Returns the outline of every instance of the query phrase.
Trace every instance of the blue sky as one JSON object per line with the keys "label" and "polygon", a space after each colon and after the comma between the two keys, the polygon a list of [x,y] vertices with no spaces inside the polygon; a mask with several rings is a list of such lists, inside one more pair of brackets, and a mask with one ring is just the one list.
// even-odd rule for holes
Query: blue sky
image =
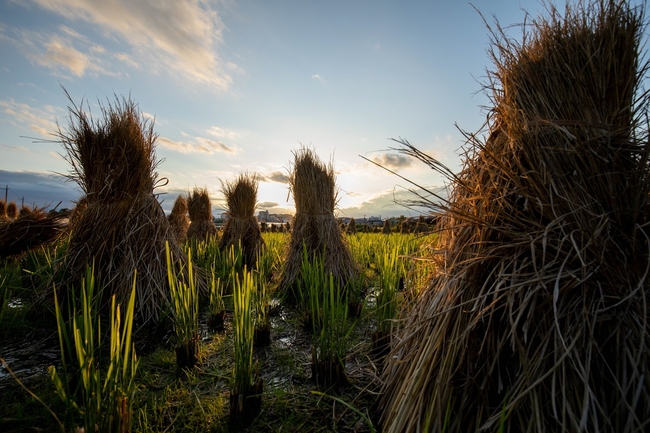
{"label": "blue sky", "polygon": [[[485,122],[488,99],[481,91],[486,69],[492,67],[488,52],[490,37],[477,8],[492,25],[495,16],[503,26],[524,22],[525,10],[534,16],[545,9],[537,0],[464,1],[316,1],[84,0],[1,0],[0,11],[0,187],[9,184],[9,199],[44,205],[77,198],[73,183],[63,184],[53,173],[68,173],[60,144],[41,141],[51,139],[57,123],[66,128],[68,102],[60,86],[64,86],[77,104],[85,98],[96,114],[98,101],[112,100],[114,95],[131,95],[146,116],[155,117],[155,131],[160,135],[156,155],[163,160],[157,171],[170,182],[157,191],[168,211],[176,194],[196,186],[208,186],[216,213],[223,202],[219,189],[221,180],[231,180],[241,171],[253,171],[262,175],[258,198],[261,208],[272,212],[294,211],[285,182],[293,151],[302,144],[311,145],[323,160],[333,160],[340,192],[339,214],[345,216],[417,214],[393,204],[394,196],[405,198],[405,182],[360,158],[359,154],[382,163],[406,177],[429,187],[442,187],[442,179],[422,164],[389,150],[391,137],[402,137],[455,170],[460,169],[463,137],[454,124],[473,133]],[[520,29],[512,28],[512,37],[520,36]]]}

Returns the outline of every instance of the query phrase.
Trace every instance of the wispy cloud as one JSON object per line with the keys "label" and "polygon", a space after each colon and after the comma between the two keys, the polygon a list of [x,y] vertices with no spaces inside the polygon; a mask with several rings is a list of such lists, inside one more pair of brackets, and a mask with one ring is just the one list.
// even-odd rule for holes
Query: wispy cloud
{"label": "wispy cloud", "polygon": [[279,204],[275,202],[262,202],[257,204],[257,208],[262,209],[268,209],[272,208],[280,206],[279,205]]}
{"label": "wispy cloud", "polygon": [[8,118],[11,123],[15,125],[26,125],[34,131],[44,136],[52,134],[57,131],[57,126],[54,121],[56,117],[56,109],[51,106],[46,106],[42,108],[35,108],[23,103],[19,103],[10,98],[6,100],[0,100],[0,110],[4,115],[3,117]]}
{"label": "wispy cloud", "polygon": [[322,77],[318,74],[314,74],[310,77],[313,79],[315,79],[321,82],[323,82],[324,81]]}
{"label": "wispy cloud", "polygon": [[395,170],[408,167],[412,165],[414,161],[411,157],[405,155],[386,153],[373,157],[372,160],[378,164],[388,169]]}
{"label": "wispy cloud", "polygon": [[159,145],[165,148],[182,153],[202,153],[206,154],[223,153],[237,153],[238,149],[234,147],[227,146],[221,142],[208,139],[201,137],[196,137],[196,142],[192,141],[174,141],[165,137],[159,137],[158,140]]}
{"label": "wispy cloud", "polygon": [[53,39],[45,43],[46,52],[41,55],[33,56],[34,60],[43,66],[55,69],[59,67],[67,68],[70,72],[79,77],[83,76],[86,70],[91,64],[89,57],[60,40]]}
{"label": "wispy cloud", "polygon": [[213,126],[206,131],[209,134],[219,138],[237,139],[241,134],[235,131],[223,128],[217,126]]}
{"label": "wispy cloud", "polygon": [[107,70],[102,57],[106,50],[100,45],[94,43],[74,30],[66,26],[60,26],[57,31],[48,33],[16,28],[3,28],[0,39],[14,46],[25,56],[36,64],[50,69],[55,75],[65,78],[69,78],[67,74],[79,77],[89,74],[102,75],[119,75]]}
{"label": "wispy cloud", "polygon": [[[160,70],[171,70],[185,79],[207,84],[218,89],[227,89],[232,80],[227,70],[237,70],[236,64],[225,64],[218,54],[217,49],[223,42],[222,32],[224,27],[216,10],[209,1],[197,0],[162,0],[152,1],[114,0],[99,1],[93,0],[31,0],[41,7],[74,21],[84,21],[95,25],[105,34],[122,40],[130,46],[131,52],[128,58],[132,59],[136,58]],[[128,57],[122,57],[122,61]]]}

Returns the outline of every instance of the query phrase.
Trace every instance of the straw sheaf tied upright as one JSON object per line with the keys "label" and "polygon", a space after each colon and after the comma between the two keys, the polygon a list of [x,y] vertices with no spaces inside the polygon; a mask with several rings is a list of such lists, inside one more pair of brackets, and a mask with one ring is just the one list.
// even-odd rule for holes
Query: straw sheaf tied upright
{"label": "straw sheaf tied upright", "polygon": [[19,213],[17,205],[15,201],[12,201],[7,204],[6,211],[7,216],[10,220],[14,220],[18,217]]}
{"label": "straw sheaf tied upright", "polygon": [[9,218],[7,214],[7,203],[4,201],[0,201],[0,222],[5,222],[9,220]]}
{"label": "straw sheaf tied upright", "polygon": [[325,165],[312,149],[302,147],[294,153],[294,166],[289,181],[290,192],[293,194],[296,210],[292,225],[291,237],[288,247],[288,253],[280,286],[290,297],[295,287],[296,280],[300,274],[303,256],[302,251],[304,245],[310,258],[314,258],[320,254],[324,254],[324,268],[327,273],[332,273],[336,281],[343,287],[360,273],[359,267],[351,253],[345,237],[338,225],[334,212],[337,202],[337,193],[333,163]]}
{"label": "straw sheaf tied upright", "polygon": [[383,375],[385,385],[380,404],[384,432],[436,431],[463,432],[488,431],[569,431],[644,432],[650,415],[650,341],[647,327],[649,312],[647,304],[649,257],[650,186],[648,133],[645,117],[650,107],[648,96],[640,88],[649,65],[641,62],[640,49],[644,26],[642,11],[625,2],[582,2],[562,14],[551,7],[548,19],[536,19],[529,25],[522,44],[507,38],[499,28],[493,32],[495,71],[490,74],[493,100],[489,139],[481,141],[478,134],[469,134],[463,169],[458,175],[404,141],[402,151],[419,159],[446,176],[453,188],[436,226],[440,242],[435,256],[444,272],[437,276],[405,318],[393,343]]}
{"label": "straw sheaf tied upright", "polygon": [[188,205],[186,196],[181,193],[176,199],[168,219],[173,232],[179,244],[185,241],[190,224],[190,221],[188,215]]}
{"label": "straw sheaf tied upright", "polygon": [[110,308],[110,296],[116,294],[119,302],[126,302],[132,282],[134,269],[138,269],[136,314],[141,322],[157,321],[168,304],[168,287],[164,245],[168,241],[179,268],[186,268],[187,257],[176,242],[169,224],[153,190],[157,183],[155,149],[156,135],[153,130],[153,123],[141,116],[137,106],[132,100],[123,98],[101,106],[101,117],[96,119],[70,99],[68,130],[58,130],[58,136],[67,154],[67,160],[71,166],[69,178],[78,183],[84,195],[76,207],[81,209],[73,219],[72,232],[64,266],[69,284],[74,287],[86,271],[86,267],[94,264],[98,281],[104,288],[103,308]]}
{"label": "straw sheaf tied upright", "polygon": [[212,219],[212,207],[207,188],[199,188],[195,187],[187,199],[187,203],[190,221],[191,221],[187,232],[187,237],[199,240],[205,240],[212,236],[217,236],[217,229]]}
{"label": "straw sheaf tied upright", "polygon": [[234,181],[222,181],[221,190],[226,200],[226,205],[229,216],[220,243],[220,248],[224,250],[231,245],[241,244],[244,260],[250,269],[254,268],[258,254],[262,253],[265,244],[256,218],[254,212],[257,205],[257,196],[259,181],[258,175],[247,173],[241,173]]}

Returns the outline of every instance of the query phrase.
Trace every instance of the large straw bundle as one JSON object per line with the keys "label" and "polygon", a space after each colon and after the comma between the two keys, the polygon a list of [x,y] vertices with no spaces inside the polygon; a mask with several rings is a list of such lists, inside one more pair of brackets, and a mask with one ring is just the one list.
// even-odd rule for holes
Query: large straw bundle
{"label": "large straw bundle", "polygon": [[186,196],[183,193],[176,198],[171,212],[168,218],[173,233],[177,241],[180,243],[184,242],[187,237],[187,233],[189,228],[190,222],[188,215],[188,205]]}
{"label": "large straw bundle", "polygon": [[125,302],[130,292],[135,268],[137,271],[137,316],[141,321],[157,320],[168,302],[167,268],[165,258],[165,243],[168,242],[179,267],[187,261],[186,257],[176,241],[164,213],[153,192],[157,179],[155,153],[156,136],[152,124],[139,114],[137,105],[130,100],[122,99],[101,108],[103,120],[92,119],[86,111],[72,103],[69,109],[70,118],[67,132],[58,131],[58,135],[67,153],[67,159],[72,167],[69,177],[78,183],[85,197],[77,204],[86,207],[75,216],[69,246],[64,265],[67,272],[66,282],[73,286],[78,285],[88,266],[94,264],[98,281],[103,290],[106,308],[111,295],[116,294],[119,302]]}
{"label": "large straw bundle", "polygon": [[291,237],[288,247],[288,253],[280,286],[291,298],[296,280],[300,274],[304,245],[310,258],[318,254],[324,254],[324,270],[331,274],[343,288],[349,280],[356,278],[360,271],[359,267],[351,253],[344,235],[338,227],[338,223],[333,213],[338,200],[333,164],[326,165],[321,162],[313,150],[303,147],[294,153],[294,167],[289,181],[290,189],[293,194],[296,210],[292,225]]}
{"label": "large straw bundle", "polygon": [[258,256],[264,248],[264,243],[257,220],[254,215],[254,211],[257,204],[257,195],[259,179],[255,174],[242,173],[232,182],[226,181],[222,182],[221,190],[226,200],[226,204],[229,215],[220,243],[220,248],[224,249],[232,245],[241,244],[244,261],[250,269],[254,268]]}
{"label": "large straw bundle", "polygon": [[199,240],[205,240],[214,235],[217,235],[217,229],[212,219],[211,203],[207,188],[199,188],[195,187],[187,200],[189,216],[191,222],[187,232],[187,237]]}
{"label": "large straw bundle", "polygon": [[42,209],[35,209],[28,214],[18,219],[0,221],[0,258],[6,258],[54,241],[64,229],[65,225],[62,221],[62,217],[45,213]]}
{"label": "large straw bundle", "polygon": [[644,16],[626,3],[599,2],[568,9],[563,17],[552,8],[550,20],[536,20],[520,45],[495,32],[496,71],[491,75],[494,101],[489,138],[484,143],[471,134],[463,170],[456,177],[434,160],[405,142],[402,150],[449,177],[453,188],[436,228],[440,233],[439,274],[406,317],[393,343],[383,377],[385,384],[380,405],[385,432],[445,431],[452,432],[495,431],[518,432],[578,431],[647,432],[650,415],[650,341],[648,332],[649,210],[650,180],[648,134],[645,118],[649,106],[647,96],[638,90],[648,64],[640,66],[639,51]]}

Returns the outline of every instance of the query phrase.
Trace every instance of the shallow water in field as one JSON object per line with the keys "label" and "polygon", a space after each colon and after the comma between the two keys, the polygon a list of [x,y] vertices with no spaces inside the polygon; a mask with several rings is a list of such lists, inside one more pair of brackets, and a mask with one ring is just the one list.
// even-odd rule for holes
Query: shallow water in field
{"label": "shallow water in field", "polygon": [[[55,334],[50,333],[46,334],[36,331],[31,334],[39,333],[43,335],[30,335],[24,339],[16,342],[5,343],[0,349],[0,357],[4,359],[7,365],[18,379],[25,383],[39,376],[46,375],[48,366],[53,365],[58,365],[60,361],[60,353],[58,345],[58,341]],[[15,380],[4,365],[0,365],[0,390],[15,383]]]}

